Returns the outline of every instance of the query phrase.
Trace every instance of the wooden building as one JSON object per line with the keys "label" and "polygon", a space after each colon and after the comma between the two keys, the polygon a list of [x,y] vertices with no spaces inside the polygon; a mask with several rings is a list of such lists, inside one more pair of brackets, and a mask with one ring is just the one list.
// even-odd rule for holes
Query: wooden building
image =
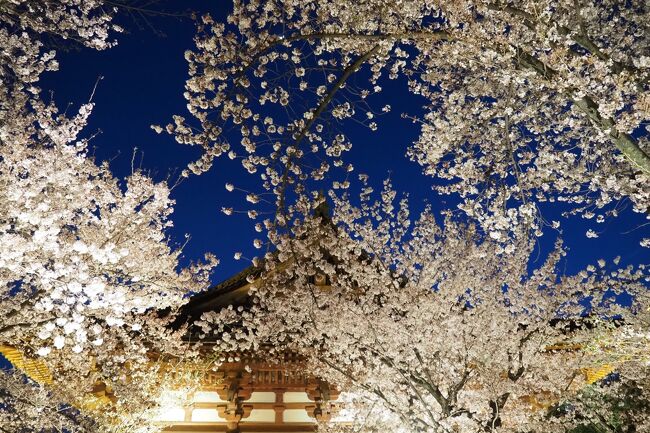
{"label": "wooden building", "polygon": [[[274,357],[272,362],[261,352],[252,354],[240,353],[228,354],[228,361],[222,364],[217,371],[206,374],[200,391],[194,393],[188,406],[173,408],[161,413],[160,421],[168,424],[167,431],[188,433],[209,432],[310,432],[315,430],[317,420],[345,421],[338,414],[340,407],[337,401],[340,393],[328,384],[305,373],[303,361],[293,354],[285,354],[280,358]],[[203,312],[220,309],[229,305],[246,305],[250,285],[246,278],[257,276],[258,269],[249,268],[211,289],[192,298],[183,311],[182,320],[191,322],[199,318]]]}

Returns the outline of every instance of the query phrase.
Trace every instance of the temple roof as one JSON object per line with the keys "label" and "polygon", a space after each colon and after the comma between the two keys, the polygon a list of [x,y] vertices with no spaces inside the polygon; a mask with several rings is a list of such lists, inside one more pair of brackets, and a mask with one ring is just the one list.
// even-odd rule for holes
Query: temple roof
{"label": "temple roof", "polygon": [[[178,319],[174,322],[175,326],[184,323],[189,323],[199,318],[201,314],[207,311],[211,311],[218,310],[231,304],[236,305],[241,305],[246,303],[248,291],[250,287],[249,278],[257,279],[264,269],[264,259],[257,266],[251,265],[233,276],[210,288],[207,291],[195,294],[190,299],[188,303],[183,306]],[[329,204],[321,191],[323,199],[319,205],[314,209],[314,217],[321,217],[321,223],[330,227],[336,230],[336,227],[332,220]]]}
{"label": "temple roof", "polygon": [[245,303],[250,285],[248,281],[248,277],[257,278],[263,269],[263,264],[258,266],[249,266],[233,276],[210,288],[204,292],[198,293],[190,298],[189,302],[182,307],[179,317],[175,322],[176,325],[191,322],[199,318],[201,314],[207,311],[215,311],[231,304],[240,305]]}

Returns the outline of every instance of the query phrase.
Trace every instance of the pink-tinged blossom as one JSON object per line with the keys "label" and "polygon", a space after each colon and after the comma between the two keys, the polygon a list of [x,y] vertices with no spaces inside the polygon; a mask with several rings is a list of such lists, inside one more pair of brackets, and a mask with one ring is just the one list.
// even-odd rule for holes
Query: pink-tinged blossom
{"label": "pink-tinged blossom", "polygon": [[[0,425],[7,431],[54,431],[115,433],[129,431],[153,432],[151,407],[155,405],[166,373],[146,355],[152,349],[163,358],[184,353],[180,333],[166,328],[173,314],[161,318],[151,312],[164,307],[174,313],[186,300],[185,293],[205,289],[217,260],[209,255],[204,262],[184,268],[179,265],[180,250],[170,246],[167,234],[174,203],[167,183],[157,183],[138,170],[123,180],[114,179],[107,163],[99,165],[90,157],[83,131],[94,106],[91,102],[61,114],[53,102],[43,102],[36,84],[43,72],[57,69],[54,51],[46,51],[39,40],[42,35],[73,40],[88,47],[100,50],[114,45],[111,34],[121,30],[111,22],[115,9],[102,1],[61,0],[39,1],[8,0],[0,3],[0,231],[0,344],[20,349],[28,358],[38,357],[52,373],[52,384],[36,384],[7,369],[0,372]],[[89,392],[98,383],[104,383],[123,399],[120,407],[93,410],[77,415],[76,408],[83,407]]]}
{"label": "pink-tinged blossom", "polygon": [[[606,406],[592,407],[590,398],[617,398],[648,377],[647,326],[650,312],[647,282],[650,277],[646,266],[609,269],[600,262],[575,275],[563,275],[564,251],[561,243],[529,273],[528,262],[537,249],[524,228],[517,228],[512,250],[499,252],[499,240],[479,235],[478,228],[447,219],[443,230],[429,210],[411,219],[406,199],[399,200],[387,181],[378,201],[371,201],[371,194],[363,195],[357,208],[348,195],[332,196],[335,209],[330,221],[312,215],[318,202],[301,201],[301,216],[286,234],[271,233],[278,255],[267,255],[262,276],[246,279],[255,287],[250,308],[235,311],[231,308],[204,313],[197,324],[205,337],[216,340],[215,351],[236,352],[263,346],[299,354],[307,360],[307,370],[348,392],[344,409],[353,413],[350,425],[324,424],[319,428],[328,432],[431,431],[469,433],[484,431],[507,433],[520,432],[522,427],[556,433],[568,431],[586,418],[608,414]],[[614,365],[622,380],[610,388],[588,386],[582,369],[608,364]],[[631,293],[635,301],[631,310],[604,301],[612,294]],[[563,402],[572,409],[549,422],[547,407]],[[639,411],[629,415],[636,426],[650,426],[646,415]],[[603,317],[620,314],[624,321],[614,328]],[[327,287],[315,284],[314,275],[326,275]],[[635,395],[647,399],[647,389]]]}

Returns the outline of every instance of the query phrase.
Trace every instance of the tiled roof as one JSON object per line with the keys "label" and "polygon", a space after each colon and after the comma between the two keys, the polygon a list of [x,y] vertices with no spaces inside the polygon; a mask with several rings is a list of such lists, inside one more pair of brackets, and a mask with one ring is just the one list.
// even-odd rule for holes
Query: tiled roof
{"label": "tiled roof", "polygon": [[0,353],[16,368],[24,372],[29,377],[38,383],[47,384],[52,384],[52,377],[50,371],[41,359],[31,358],[23,354],[20,350],[10,346],[0,345]]}

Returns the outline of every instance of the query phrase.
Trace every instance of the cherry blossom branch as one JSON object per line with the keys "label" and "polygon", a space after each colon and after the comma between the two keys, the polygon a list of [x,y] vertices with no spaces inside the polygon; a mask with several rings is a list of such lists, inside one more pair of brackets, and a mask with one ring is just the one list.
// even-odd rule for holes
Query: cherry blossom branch
{"label": "cherry blossom branch", "polygon": [[[295,137],[293,145],[297,148],[316,121],[329,105],[337,91],[340,90],[352,74],[356,72],[360,67],[379,51],[380,45],[378,44],[358,58],[344,69],[343,73],[330,89],[306,123],[305,125]],[[284,198],[288,179],[290,165],[293,158],[294,153],[289,154],[282,177],[279,193],[280,200],[279,207],[279,213],[285,206]]]}
{"label": "cherry blossom branch", "polygon": [[252,55],[249,61],[235,77],[235,82],[245,74],[260,57],[276,46],[302,40],[329,39],[335,40],[338,39],[354,39],[370,41],[401,40],[409,39],[410,40],[424,39],[433,40],[451,40],[451,34],[446,31],[415,31],[413,32],[381,33],[373,34],[334,32],[311,33],[305,34],[300,33],[286,37],[282,36],[277,37]]}
{"label": "cherry blossom branch", "polygon": [[1,328],[0,329],[0,334],[2,334],[8,331],[12,330],[16,328],[27,328],[40,325],[51,321],[53,319],[49,318],[47,319],[46,319],[34,322],[35,321],[26,322],[22,322],[10,324],[6,325]]}
{"label": "cherry blossom branch", "polygon": [[[16,316],[20,313],[26,308],[30,305],[34,303],[34,299],[40,296],[45,294],[45,290],[39,289],[18,305],[18,308],[13,309],[9,313],[5,314],[4,320],[6,320]],[[0,333],[6,332],[8,330],[14,327],[14,325],[6,325],[0,328]]]}
{"label": "cherry blossom branch", "polygon": [[[603,117],[599,112],[599,105],[588,96],[576,97],[579,93],[578,89],[568,89],[567,93],[572,103],[590,119],[592,123],[609,136],[612,141],[625,157],[644,173],[650,176],[650,156],[641,149],[636,139],[626,133],[618,131],[613,119]],[[517,59],[521,65],[526,67],[534,71],[541,77],[549,81],[553,79],[557,76],[557,72],[533,56],[527,53],[519,47],[513,46],[517,52]]]}
{"label": "cherry blossom branch", "polygon": [[[580,25],[580,33],[573,33],[571,29],[556,22],[554,24],[560,34],[564,36],[571,35],[571,38],[580,46],[603,61],[610,61],[611,57],[604,53],[587,35],[582,22]],[[535,16],[523,10],[510,5],[503,5],[498,3],[488,5],[488,9],[496,11],[503,11],[524,19],[524,23],[529,29],[534,30],[537,28],[537,21]],[[635,74],[641,73],[638,69],[632,65],[624,64],[618,61],[612,60],[612,71],[616,74],[626,70]],[[543,23],[548,26],[550,23]]]}
{"label": "cherry blossom branch", "polygon": [[[320,358],[319,361],[346,377],[352,382],[366,391],[379,397],[393,413],[400,417],[405,424],[408,424],[410,420],[404,415],[402,410],[390,401],[380,389],[371,387],[364,383],[341,368],[336,364],[331,362],[324,358]],[[423,424],[428,425],[426,423],[419,419]]]}

